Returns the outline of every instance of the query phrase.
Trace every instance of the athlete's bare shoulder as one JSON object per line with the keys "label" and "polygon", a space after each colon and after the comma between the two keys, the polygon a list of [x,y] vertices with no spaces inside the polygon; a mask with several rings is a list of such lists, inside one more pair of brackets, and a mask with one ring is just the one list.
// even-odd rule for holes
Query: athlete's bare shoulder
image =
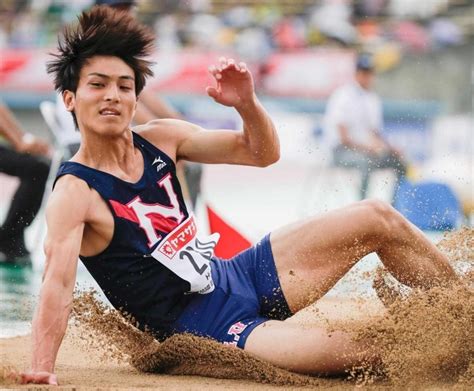
{"label": "athlete's bare shoulder", "polygon": [[163,138],[168,139],[179,139],[183,137],[183,133],[185,134],[189,132],[198,131],[200,127],[184,120],[178,119],[155,119],[145,124],[134,127],[133,130],[149,140],[159,140]]}
{"label": "athlete's bare shoulder", "polygon": [[148,122],[148,123],[134,127],[133,131],[137,133],[141,136],[164,152],[174,160],[176,160],[176,151],[179,144],[192,133],[201,130],[198,126],[183,120],[177,119],[157,119]]}
{"label": "athlete's bare shoulder", "polygon": [[57,180],[55,187],[48,201],[46,212],[47,218],[54,220],[76,222],[80,221],[85,222],[91,207],[91,203],[93,199],[93,194],[90,188],[85,181],[72,175],[64,175]]}
{"label": "athlete's bare shoulder", "polygon": [[59,192],[72,193],[69,195],[74,195],[75,192],[83,193],[79,195],[82,196],[86,193],[90,192],[90,188],[85,181],[80,178],[73,175],[66,174],[58,178],[54,187],[53,194]]}

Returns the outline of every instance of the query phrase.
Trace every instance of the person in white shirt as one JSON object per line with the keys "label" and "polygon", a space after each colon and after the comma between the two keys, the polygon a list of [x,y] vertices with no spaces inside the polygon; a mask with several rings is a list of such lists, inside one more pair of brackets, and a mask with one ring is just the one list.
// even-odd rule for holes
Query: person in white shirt
{"label": "person in white shirt", "polygon": [[370,174],[373,170],[381,168],[393,168],[397,174],[396,193],[400,180],[406,175],[406,165],[400,153],[383,138],[380,132],[383,126],[382,106],[380,99],[376,93],[371,90],[374,79],[374,66],[372,57],[368,54],[364,53],[358,56],[356,63],[355,80],[349,84],[337,89],[331,96],[327,105],[325,117],[325,128],[329,143],[333,149],[334,164],[338,166],[358,168],[361,172],[360,199],[366,198]]}

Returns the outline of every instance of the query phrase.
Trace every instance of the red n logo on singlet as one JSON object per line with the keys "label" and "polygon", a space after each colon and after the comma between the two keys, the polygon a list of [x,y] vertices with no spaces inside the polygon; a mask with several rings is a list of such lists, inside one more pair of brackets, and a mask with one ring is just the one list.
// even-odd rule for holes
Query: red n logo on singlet
{"label": "red n logo on singlet", "polygon": [[147,204],[141,201],[139,195],[125,205],[117,201],[109,200],[117,216],[137,223],[144,231],[148,239],[148,245],[150,248],[160,240],[161,236],[157,234],[156,230],[167,232],[171,232],[182,220],[184,216],[180,209],[178,200],[171,181],[171,176],[169,173],[156,184],[165,190],[171,203],[171,207],[157,203],[155,204]]}

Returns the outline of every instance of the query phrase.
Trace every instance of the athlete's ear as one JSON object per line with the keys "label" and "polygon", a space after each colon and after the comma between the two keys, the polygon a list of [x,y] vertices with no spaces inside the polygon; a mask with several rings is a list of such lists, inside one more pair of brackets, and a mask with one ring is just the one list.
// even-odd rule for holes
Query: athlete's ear
{"label": "athlete's ear", "polygon": [[72,112],[74,109],[75,99],[75,95],[72,91],[66,90],[64,90],[62,95],[64,104],[65,106],[67,111]]}

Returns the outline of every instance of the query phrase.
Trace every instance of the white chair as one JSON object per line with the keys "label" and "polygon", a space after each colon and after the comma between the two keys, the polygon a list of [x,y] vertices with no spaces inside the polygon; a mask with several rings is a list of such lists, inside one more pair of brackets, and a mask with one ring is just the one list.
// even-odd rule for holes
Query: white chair
{"label": "white chair", "polygon": [[63,103],[58,101],[62,98],[58,95],[56,104],[50,101],[44,101],[40,103],[40,110],[44,119],[48,126],[56,147],[63,149],[64,153],[63,159],[69,159],[76,151],[81,141],[80,133],[76,128],[73,121],[71,113],[67,111]]}
{"label": "white chair", "polygon": [[65,144],[63,144],[61,140],[59,124],[56,118],[55,109],[56,111],[56,104],[50,101],[41,101],[39,108],[41,113],[47,125],[51,135],[52,136],[54,151],[51,161],[50,171],[43,200],[48,196],[55,178],[58,169],[63,158],[69,158],[69,150]]}
{"label": "white chair", "polygon": [[[51,101],[42,101],[38,107],[50,133],[52,139],[54,151],[51,159],[51,163],[48,178],[46,184],[42,202],[41,210],[43,210],[47,200],[52,190],[52,188],[57,172],[62,161],[71,157],[70,145],[66,140],[56,115],[56,104]],[[40,243],[43,235],[43,229],[38,229],[36,236],[36,243]]]}

